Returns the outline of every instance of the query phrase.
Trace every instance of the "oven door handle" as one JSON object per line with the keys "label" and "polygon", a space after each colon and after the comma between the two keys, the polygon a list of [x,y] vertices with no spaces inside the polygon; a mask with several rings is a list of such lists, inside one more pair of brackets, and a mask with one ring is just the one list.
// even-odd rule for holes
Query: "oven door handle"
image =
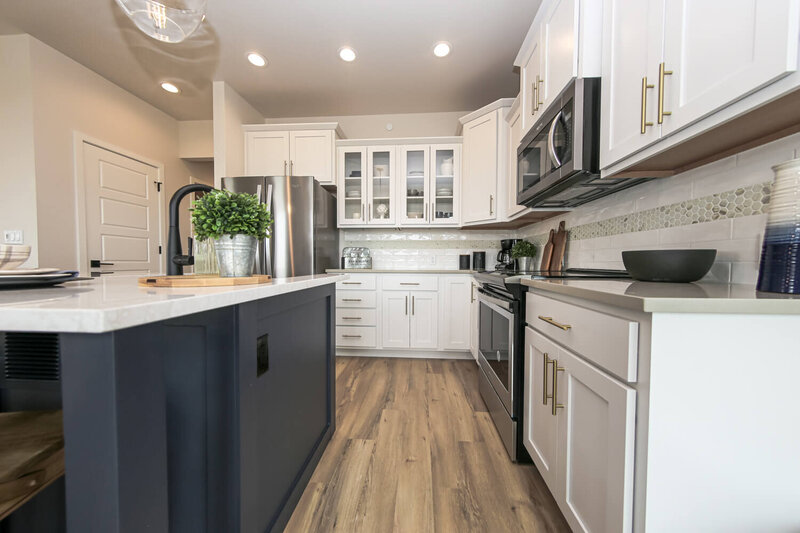
{"label": "oven door handle", "polygon": [[496,297],[492,295],[483,289],[479,287],[478,290],[479,295],[478,299],[494,305],[509,313],[514,313],[512,303]]}

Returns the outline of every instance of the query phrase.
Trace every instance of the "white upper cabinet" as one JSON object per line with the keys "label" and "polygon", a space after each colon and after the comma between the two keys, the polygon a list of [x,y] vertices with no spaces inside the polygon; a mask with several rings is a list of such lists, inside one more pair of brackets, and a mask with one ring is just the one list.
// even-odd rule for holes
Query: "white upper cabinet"
{"label": "white upper cabinet", "polygon": [[290,159],[289,136],[289,131],[254,131],[246,133],[245,174],[250,175],[273,176],[284,175],[288,174],[288,163]]}
{"label": "white upper cabinet", "polygon": [[[606,0],[604,10],[603,43],[601,168],[606,169],[626,158],[652,145],[665,147],[673,141],[661,143],[667,138],[741,99],[796,71],[798,66],[800,0],[732,0],[723,4],[713,0]],[[707,129],[718,124],[708,124]]]}
{"label": "white upper cabinet", "polygon": [[656,84],[658,89],[663,86],[664,96],[663,111],[672,115],[663,116],[663,135],[668,134],[761,87],[796,70],[798,63],[798,20],[800,9],[796,0],[729,0],[722,6],[715,0],[666,0],[665,25],[664,71],[672,73],[660,77]]}
{"label": "white upper cabinet", "polygon": [[362,225],[366,224],[366,211],[367,189],[366,177],[367,163],[367,147],[342,147],[337,149],[338,173],[339,178],[337,192],[338,210],[337,214],[339,226]]}
{"label": "white upper cabinet", "polygon": [[398,146],[400,165],[400,175],[398,192],[397,196],[400,200],[400,216],[399,223],[404,226],[427,225],[429,216],[428,208],[431,199],[429,162],[430,150],[429,146],[423,145]]}
{"label": "white upper cabinet", "polygon": [[461,187],[461,225],[499,221],[504,220],[506,208],[506,192],[509,185],[509,177],[507,172],[508,154],[508,128],[504,120],[505,113],[514,101],[511,99],[502,99],[460,119],[463,126],[463,145]]}
{"label": "white upper cabinet", "polygon": [[313,176],[322,184],[335,184],[334,157],[333,158],[335,137],[333,130],[305,130],[303,131],[289,131],[290,174],[298,176]]}
{"label": "white upper cabinet", "polygon": [[544,0],[540,7],[514,63],[521,71],[520,81],[521,115],[522,120],[521,129],[523,136],[530,130],[540,115],[554,100],[574,77],[598,77],[601,72],[602,3],[595,0]]}
{"label": "white upper cabinet", "polygon": [[395,201],[394,194],[396,174],[395,169],[395,148],[391,146],[381,146],[367,148],[368,160],[368,176],[367,180],[368,194],[366,211],[367,215],[367,224],[380,226],[387,225],[394,225],[395,219]]}
{"label": "white upper cabinet", "polygon": [[663,40],[663,0],[606,0],[604,20],[603,71],[601,94],[601,145],[600,160],[601,166],[617,160],[657,140],[660,135],[661,126],[656,123],[657,95],[655,91]]}
{"label": "white upper cabinet", "polygon": [[321,123],[319,124],[261,124],[244,126],[245,146],[245,173],[249,175],[285,175],[312,176],[322,185],[332,185],[336,184],[335,157],[336,123]]}
{"label": "white upper cabinet", "polygon": [[430,145],[430,203],[431,207],[428,216],[431,225],[457,225],[459,221],[459,211],[461,160],[461,146],[456,144]]}

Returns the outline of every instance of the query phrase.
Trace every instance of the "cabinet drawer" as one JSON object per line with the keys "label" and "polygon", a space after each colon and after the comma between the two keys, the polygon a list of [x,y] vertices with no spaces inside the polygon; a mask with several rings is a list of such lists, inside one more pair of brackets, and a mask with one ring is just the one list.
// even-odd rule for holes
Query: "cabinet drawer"
{"label": "cabinet drawer", "polygon": [[376,289],[376,276],[373,274],[351,274],[347,280],[337,282],[336,285],[337,290],[357,290],[361,289],[366,290],[372,290]]}
{"label": "cabinet drawer", "polygon": [[438,291],[438,275],[386,275],[382,277],[381,286],[383,290],[393,290]]}
{"label": "cabinet drawer", "polygon": [[638,322],[633,321],[560,301],[534,293],[526,294],[526,320],[533,328],[627,382],[636,382],[638,346]]}
{"label": "cabinet drawer", "polygon": [[376,326],[376,309],[356,308],[349,309],[344,308],[336,310],[336,322],[337,326]]}
{"label": "cabinet drawer", "polygon": [[345,291],[336,291],[336,308],[375,308],[376,304],[376,291],[360,290],[349,290]]}
{"label": "cabinet drawer", "polygon": [[336,346],[343,347],[353,347],[374,348],[376,345],[376,327],[349,327],[337,326],[336,331]]}

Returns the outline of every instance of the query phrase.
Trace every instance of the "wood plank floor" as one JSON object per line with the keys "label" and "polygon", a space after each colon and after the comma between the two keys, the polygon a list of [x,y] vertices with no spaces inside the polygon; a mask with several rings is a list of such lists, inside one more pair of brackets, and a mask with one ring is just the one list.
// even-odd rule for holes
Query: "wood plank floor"
{"label": "wood plank floor", "polygon": [[379,533],[392,531],[405,532],[559,532],[570,531],[535,467],[511,463],[478,392],[476,363],[468,361],[339,357],[337,361],[337,428],[285,531],[294,533],[338,531]]}

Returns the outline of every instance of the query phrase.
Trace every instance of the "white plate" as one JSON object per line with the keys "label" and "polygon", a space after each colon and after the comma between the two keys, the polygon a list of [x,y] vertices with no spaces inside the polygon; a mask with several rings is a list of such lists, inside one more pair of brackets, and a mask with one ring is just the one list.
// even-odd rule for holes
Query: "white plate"
{"label": "white plate", "polygon": [[50,274],[55,272],[59,272],[60,270],[56,268],[38,268],[36,269],[20,269],[0,270],[0,276],[22,276],[35,275]]}
{"label": "white plate", "polygon": [[11,275],[4,275],[1,280],[14,280],[21,279],[19,280],[36,279],[48,279],[67,278],[76,275],[72,272],[58,271],[54,273],[26,275],[21,274]]}

